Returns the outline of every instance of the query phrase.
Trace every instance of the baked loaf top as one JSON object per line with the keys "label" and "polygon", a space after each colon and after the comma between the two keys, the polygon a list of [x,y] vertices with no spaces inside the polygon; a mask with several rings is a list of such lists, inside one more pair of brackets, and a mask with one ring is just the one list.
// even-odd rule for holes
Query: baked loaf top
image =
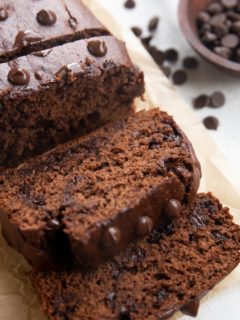
{"label": "baked loaf top", "polygon": [[148,319],[155,320],[166,319],[178,310],[192,316],[196,316],[199,304],[199,299],[236,267],[240,261],[240,228],[232,222],[228,209],[222,207],[218,200],[210,194],[199,194],[191,205],[184,208],[181,215],[171,224],[165,228],[161,227],[152,233],[147,239],[137,243],[131,244],[127,250],[111,262],[101,265],[97,271],[89,273],[82,273],[73,269],[61,272],[43,273],[33,270],[32,279],[41,299],[43,309],[48,315],[51,320],[73,320],[77,319],[96,320],[100,319],[109,320],[123,319],[132,320],[144,320]]}
{"label": "baked loaf top", "polygon": [[142,216],[149,216],[145,222],[140,221],[140,235],[160,223],[164,221],[164,208],[171,199],[178,200],[171,205],[179,215],[181,203],[186,203],[194,197],[199,187],[200,175],[200,167],[190,143],[171,117],[157,109],[140,112],[123,121],[119,121],[101,128],[86,136],[61,146],[47,153],[26,162],[17,168],[2,172],[0,178],[0,206],[1,216],[5,214],[10,222],[23,236],[25,242],[30,238],[29,242],[37,244],[38,249],[33,249],[33,254],[38,250],[44,249],[40,239],[53,243],[53,238],[57,230],[64,233],[70,240],[73,253],[81,256],[83,252],[87,258],[86,264],[90,258],[98,260],[98,254],[105,256],[111,256],[128,245],[135,233],[135,228]]}
{"label": "baked loaf top", "polygon": [[8,61],[11,59],[20,55],[25,55],[33,51],[40,50],[58,45],[65,42],[68,42],[83,38],[88,38],[94,36],[110,34],[107,30],[85,6],[80,0],[53,0],[49,1],[45,0],[37,1],[27,0],[21,1],[21,6],[16,0],[5,0],[1,1],[0,18],[1,35],[0,42],[0,62]]}
{"label": "baked loaf top", "polygon": [[[76,41],[42,51],[34,53],[14,59],[8,63],[4,63],[0,64],[0,97],[2,104],[2,112],[5,105],[8,101],[12,104],[15,98],[27,96],[34,91],[41,92],[41,89],[47,91],[56,82],[61,91],[61,85],[69,85],[75,81],[77,77],[92,77],[100,76],[104,71],[116,68],[120,65],[129,69],[128,72],[134,72],[134,68],[127,53],[124,43],[111,36],[103,36],[90,39]],[[5,107],[9,109],[10,105]],[[16,100],[15,105],[19,102]]]}

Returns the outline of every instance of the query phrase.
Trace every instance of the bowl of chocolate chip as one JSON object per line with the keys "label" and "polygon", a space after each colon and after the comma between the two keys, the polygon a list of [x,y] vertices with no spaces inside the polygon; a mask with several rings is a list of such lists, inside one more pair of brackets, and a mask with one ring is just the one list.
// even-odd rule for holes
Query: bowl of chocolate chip
{"label": "bowl of chocolate chip", "polygon": [[179,19],[181,28],[187,39],[191,45],[201,56],[214,65],[235,76],[240,76],[240,0],[179,0]]}

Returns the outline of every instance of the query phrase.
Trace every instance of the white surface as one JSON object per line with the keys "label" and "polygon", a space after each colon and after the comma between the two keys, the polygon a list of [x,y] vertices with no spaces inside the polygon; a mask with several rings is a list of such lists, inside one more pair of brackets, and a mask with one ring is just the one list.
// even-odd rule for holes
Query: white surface
{"label": "white surface", "polygon": [[[198,56],[200,63],[199,71],[189,71],[189,81],[184,85],[177,88],[180,93],[189,104],[189,108],[191,108],[192,99],[201,93],[212,93],[217,90],[225,92],[227,102],[223,108],[215,109],[205,108],[196,112],[200,119],[210,115],[216,116],[220,122],[219,130],[209,132],[225,156],[230,162],[234,169],[240,171],[240,79],[229,76],[211,66]],[[106,6],[121,23],[130,28],[132,26],[139,26],[144,29],[144,35],[148,35],[147,26],[150,19],[154,16],[159,16],[161,21],[157,32],[156,32],[152,43],[162,49],[170,48],[175,48],[179,50],[180,54],[180,62],[172,68],[174,70],[181,66],[181,59],[189,55],[196,55],[186,41],[179,28],[177,16],[177,10],[178,0],[136,0],[137,6],[133,9],[126,9],[123,5],[125,0],[100,0],[101,3]]]}

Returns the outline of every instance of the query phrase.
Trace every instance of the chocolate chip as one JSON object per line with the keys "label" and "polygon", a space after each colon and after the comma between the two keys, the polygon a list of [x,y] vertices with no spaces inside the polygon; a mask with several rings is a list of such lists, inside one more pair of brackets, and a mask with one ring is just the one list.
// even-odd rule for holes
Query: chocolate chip
{"label": "chocolate chip", "polygon": [[183,61],[183,65],[186,69],[190,69],[193,70],[198,68],[199,64],[198,60],[194,57],[187,57],[186,58],[185,57]]}
{"label": "chocolate chip", "polygon": [[38,81],[42,80],[42,78],[41,73],[40,73],[37,71],[34,72],[35,79],[40,80]]}
{"label": "chocolate chip", "polygon": [[236,5],[237,7],[238,1],[239,0],[221,0],[222,3],[225,8],[228,9],[234,8]]}
{"label": "chocolate chip", "polygon": [[72,63],[64,66],[57,71],[55,75],[57,80],[66,79],[70,81],[71,81],[75,79],[77,75],[82,74],[84,71],[82,65],[78,63]]}
{"label": "chocolate chip", "polygon": [[28,84],[30,79],[30,75],[28,71],[24,69],[19,67],[14,67],[16,68],[11,69],[9,73],[8,74],[8,80],[12,83],[16,85],[26,85]]}
{"label": "chocolate chip", "polygon": [[223,11],[221,10],[223,9],[220,3],[216,2],[212,2],[214,3],[210,3],[207,8],[207,12],[210,12],[208,13],[215,15],[213,14],[217,14]]}
{"label": "chocolate chip", "polygon": [[60,228],[61,228],[61,224],[59,220],[55,218],[52,219],[47,222],[47,228],[52,230],[56,230]]}
{"label": "chocolate chip", "polygon": [[165,76],[169,78],[171,75],[171,68],[168,66],[163,65],[162,67],[161,65],[161,69],[165,75]]}
{"label": "chocolate chip", "polygon": [[164,214],[168,221],[171,221],[177,218],[180,214],[182,208],[181,204],[178,200],[174,199],[171,199],[168,203],[164,210]]}
{"label": "chocolate chip", "polygon": [[49,55],[52,51],[52,49],[49,49],[47,50],[34,52],[32,53],[31,54],[38,57],[45,57]]}
{"label": "chocolate chip", "polygon": [[203,123],[207,129],[212,130],[217,130],[218,126],[219,126],[219,122],[217,118],[212,116],[208,116],[210,117],[206,117],[203,121]]}
{"label": "chocolate chip", "polygon": [[115,246],[120,242],[121,238],[121,232],[119,228],[115,227],[109,227],[104,233],[101,240],[101,244],[105,247],[107,248],[111,248]]}
{"label": "chocolate chip", "polygon": [[8,11],[6,9],[2,8],[0,8],[0,21],[5,21],[8,17]]}
{"label": "chocolate chip", "polygon": [[141,41],[145,48],[149,48],[147,47],[149,46],[151,41],[153,37],[154,36],[146,36],[148,37],[143,37],[141,40]]}
{"label": "chocolate chip", "polygon": [[136,227],[136,232],[138,236],[142,237],[147,235],[152,231],[153,227],[153,222],[151,218],[147,216],[143,216],[139,218]]}
{"label": "chocolate chip", "polygon": [[87,47],[90,53],[95,56],[98,57],[102,57],[106,55],[107,51],[107,47],[104,41],[97,40],[93,40],[88,42]]}
{"label": "chocolate chip", "polygon": [[178,51],[175,49],[171,49],[171,48],[165,51],[165,60],[171,62],[176,62],[178,59]]}
{"label": "chocolate chip", "polygon": [[222,24],[226,21],[226,17],[227,18],[225,14],[221,13],[219,14],[217,14],[211,17],[210,22],[210,23],[212,26]]}
{"label": "chocolate chip", "polygon": [[26,46],[32,43],[38,42],[39,41],[43,39],[43,36],[40,34],[30,30],[23,30],[25,31],[20,31],[17,35],[15,39],[15,41],[13,47],[19,49],[21,49]]}
{"label": "chocolate chip", "polygon": [[149,46],[148,49],[148,51],[151,55],[156,63],[161,67],[162,67],[162,65],[165,59],[165,53],[162,51],[158,49],[154,46]]}
{"label": "chocolate chip", "polygon": [[184,84],[187,80],[187,74],[185,70],[178,70],[174,72],[172,78],[175,85],[180,85]]}
{"label": "chocolate chip", "polygon": [[239,42],[239,37],[237,35],[233,34],[228,34],[221,39],[221,43],[224,47],[231,48],[236,48],[238,46]]}
{"label": "chocolate chip", "polygon": [[228,13],[227,11],[227,17],[234,22],[235,21],[239,21],[240,19],[240,14],[233,11],[229,11]]}
{"label": "chocolate chip", "polygon": [[209,44],[214,43],[217,39],[217,38],[216,34],[215,34],[211,32],[206,32],[202,38],[203,43],[205,44]]}
{"label": "chocolate chip", "polygon": [[202,94],[200,95],[194,99],[193,104],[194,108],[196,109],[200,109],[209,105],[209,98],[206,94]]}
{"label": "chocolate chip", "polygon": [[229,59],[230,58],[232,53],[231,54],[231,49],[224,47],[219,46],[214,48],[214,52],[220,56],[226,59]]}
{"label": "chocolate chip", "polygon": [[36,17],[38,22],[42,25],[44,25],[48,26],[52,25],[56,23],[57,17],[55,13],[51,10],[50,10],[43,9],[38,12]]}
{"label": "chocolate chip", "polygon": [[134,34],[138,37],[140,37],[142,34],[142,29],[138,27],[132,27],[131,29]]}
{"label": "chocolate chip", "polygon": [[232,32],[236,33],[239,37],[240,33],[240,21],[236,21],[238,22],[234,22],[231,27]]}
{"label": "chocolate chip", "polygon": [[148,25],[148,30],[151,31],[155,31],[157,29],[159,22],[159,18],[157,17],[153,17],[150,21]]}
{"label": "chocolate chip", "polygon": [[225,103],[225,97],[223,93],[218,91],[214,93],[213,93],[210,100],[210,106],[214,108],[218,108],[223,106]]}
{"label": "chocolate chip", "polygon": [[125,5],[124,3],[125,8],[130,9],[134,8],[136,5],[135,1],[133,0],[129,0],[125,1]]}
{"label": "chocolate chip", "polygon": [[215,25],[213,28],[214,33],[220,38],[227,34],[228,32],[228,27],[224,24],[217,24],[219,25]]}
{"label": "chocolate chip", "polygon": [[183,307],[181,308],[181,312],[186,315],[188,315],[192,317],[196,317],[197,316],[200,304],[200,301],[197,299],[196,299],[192,301],[187,304]]}
{"label": "chocolate chip", "polygon": [[209,22],[211,17],[210,16],[207,12],[201,11],[197,16],[197,21],[200,25],[206,23],[208,23]]}

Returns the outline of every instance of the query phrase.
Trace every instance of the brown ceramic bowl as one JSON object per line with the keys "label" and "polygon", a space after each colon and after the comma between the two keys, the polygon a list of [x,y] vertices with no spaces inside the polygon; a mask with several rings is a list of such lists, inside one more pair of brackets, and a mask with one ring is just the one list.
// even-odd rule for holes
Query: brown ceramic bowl
{"label": "brown ceramic bowl", "polygon": [[195,50],[197,52],[206,60],[212,64],[228,73],[232,74],[232,75],[240,77],[240,63],[233,62],[223,58],[219,56],[207,48],[200,40],[197,33],[196,23],[196,19],[199,12],[205,8],[213,0],[179,0],[179,6],[178,11],[180,26],[188,41]]}

